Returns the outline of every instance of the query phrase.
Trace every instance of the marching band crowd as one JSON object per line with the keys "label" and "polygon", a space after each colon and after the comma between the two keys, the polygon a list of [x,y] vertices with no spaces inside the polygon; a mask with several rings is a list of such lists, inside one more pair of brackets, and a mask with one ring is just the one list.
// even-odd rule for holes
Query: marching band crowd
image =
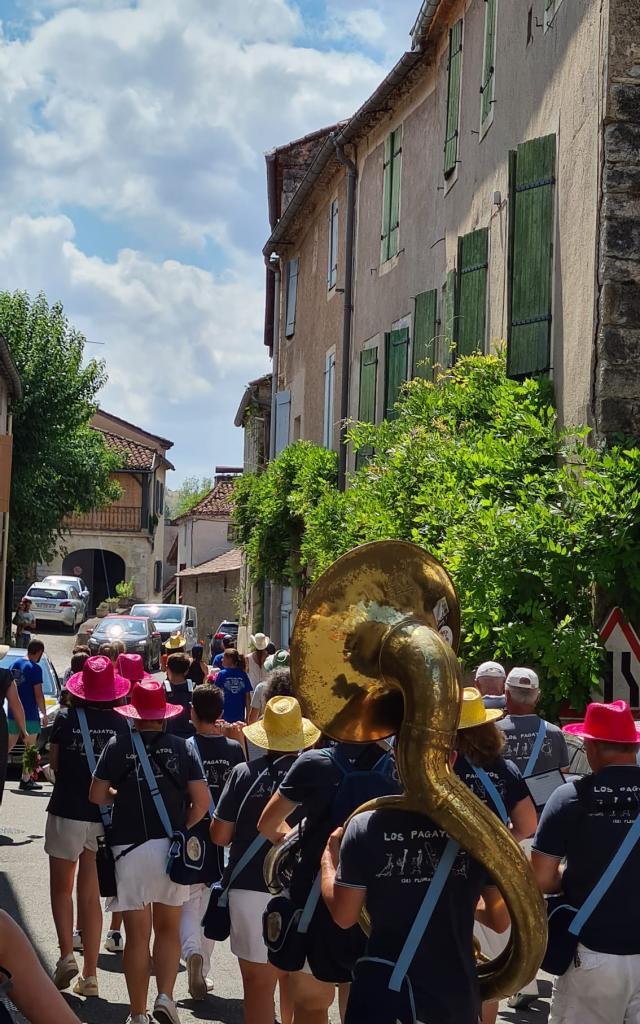
{"label": "marching band crowd", "polygon": [[[269,652],[267,636],[255,634],[248,665],[228,640],[211,673],[200,649],[169,655],[165,685],[145,673],[140,656],[110,651],[94,657],[76,651],[65,686],[65,703],[52,728],[50,765],[56,775],[48,810],[45,845],[50,864],[51,904],[60,950],[52,985],[88,998],[99,996],[97,961],[103,933],[103,907],[111,916],[106,948],[122,952],[130,1005],[129,1024],[149,1024],[149,990],[152,973],[157,987],[150,1016],[160,1024],[180,1024],[174,988],[182,959],[190,998],[203,1001],[215,987],[215,943],[228,938],[243,979],[245,1024],[274,1024],[277,995],[281,1024],[325,1024],[337,992],[343,1024],[493,1024],[498,1002],[481,1002],[476,963],[478,953],[493,960],[507,945],[511,923],[502,895],[487,871],[430,819],[415,811],[378,808],[350,815],[371,798],[399,793],[393,743],[334,743],[304,717],[291,689],[287,651]],[[485,662],[464,692],[451,770],[506,825],[532,861],[531,884],[549,897],[550,935],[546,963],[556,965],[551,1024],[640,1024],[640,902],[632,894],[640,863],[640,732],[626,703],[590,704],[584,720],[561,729],[537,715],[541,684],[535,671]],[[0,947],[4,974],[13,973],[15,999],[33,1023],[76,1019],[35,963],[27,984],[20,935]],[[582,738],[592,774],[570,777],[566,730]],[[510,1005],[523,1008],[538,995],[535,978],[527,989],[512,994]],[[359,924],[365,906],[369,920],[368,937]]]}

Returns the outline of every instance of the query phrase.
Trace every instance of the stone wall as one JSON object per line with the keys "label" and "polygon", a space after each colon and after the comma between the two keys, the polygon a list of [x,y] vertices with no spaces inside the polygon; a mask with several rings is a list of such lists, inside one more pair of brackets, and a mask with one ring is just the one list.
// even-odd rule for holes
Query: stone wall
{"label": "stone wall", "polygon": [[599,287],[599,320],[594,381],[594,405],[596,429],[601,436],[622,432],[640,436],[640,16],[637,0],[609,0],[608,66],[603,134],[603,179],[600,220]]}
{"label": "stone wall", "polygon": [[237,594],[240,584],[240,570],[234,570],[229,572],[210,575],[186,576],[181,578],[180,587],[181,603],[191,605],[197,609],[199,638],[205,640],[208,633],[214,632],[218,625],[223,619],[236,620],[238,616],[237,603]]}

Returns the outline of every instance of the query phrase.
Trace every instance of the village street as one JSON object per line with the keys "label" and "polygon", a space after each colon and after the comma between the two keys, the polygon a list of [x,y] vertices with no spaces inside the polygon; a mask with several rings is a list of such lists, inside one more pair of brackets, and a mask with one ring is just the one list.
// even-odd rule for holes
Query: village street
{"label": "village street", "polygon": [[[7,783],[0,821],[0,904],[26,929],[44,964],[53,970],[57,956],[55,933],[49,906],[47,859],[43,849],[46,807],[50,791],[49,785],[40,793],[18,794],[15,776]],[[195,1003],[188,996],[184,970],[179,977],[176,992],[182,1022],[210,1021],[222,1024],[239,1024],[242,1020],[242,989],[237,961],[230,951],[227,942],[216,949],[214,960],[215,994],[204,1003]],[[99,960],[100,998],[84,1000],[67,992],[67,997],[83,1024],[120,1024],[126,1019],[128,1003],[119,956],[103,952]],[[514,1024],[546,1024],[551,981],[540,981],[542,998],[527,1012],[509,1009],[504,1003],[498,1020]],[[53,628],[37,632],[61,677],[67,665],[74,639]],[[337,1006],[332,1011],[331,1024],[338,1024]]]}

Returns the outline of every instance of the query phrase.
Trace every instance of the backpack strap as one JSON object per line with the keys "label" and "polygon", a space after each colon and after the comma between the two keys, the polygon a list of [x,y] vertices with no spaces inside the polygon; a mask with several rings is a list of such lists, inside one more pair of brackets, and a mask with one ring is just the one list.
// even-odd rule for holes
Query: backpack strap
{"label": "backpack strap", "polygon": [[298,922],[297,930],[299,934],[307,934],[314,914],[319,902],[321,895],[321,872],[318,872],[314,880],[313,884],[306,901],[301,915]]}
{"label": "backpack strap", "polygon": [[132,743],[139,760],[152,798],[157,812],[163,827],[169,839],[172,840],[174,831],[153,771],[140,733],[134,730],[132,733]]}
{"label": "backpack strap", "polygon": [[[572,935],[577,936],[599,905],[625,864],[634,849],[640,840],[640,813],[634,821],[618,849],[597,883],[587,897],[578,911],[568,929]],[[578,795],[581,803],[586,793],[578,791]]]}
{"label": "backpack strap", "polygon": [[466,755],[465,759],[482,784],[487,794],[494,804],[497,811],[505,826],[510,819],[503,799],[488,773],[483,769],[473,763]]}
{"label": "backpack strap", "polygon": [[[207,775],[201,755],[196,740],[196,736],[189,738],[186,742],[188,747],[192,750],[203,773],[204,778],[208,785]],[[209,789],[210,794],[209,811],[211,817],[213,818],[216,804],[211,794],[211,790]]]}
{"label": "backpack strap", "polygon": [[[76,708],[76,713],[80,727],[84,749],[91,775],[95,775],[96,765],[96,760],[92,745],[86,712],[83,708]],[[112,814],[111,808],[107,805],[99,805],[100,816],[105,830],[109,828],[111,824]]]}
{"label": "backpack strap", "polygon": [[428,887],[392,973],[388,986],[391,991],[399,992],[421,941],[441,895],[460,848],[456,841],[449,839],[430,883]]}
{"label": "backpack strap", "polygon": [[537,735],[527,763],[523,772],[523,778],[528,778],[533,774],[547,731],[547,721],[540,719]]}
{"label": "backpack strap", "polygon": [[217,902],[218,907],[225,907],[228,903],[229,893],[235,880],[263,847],[269,842],[267,838],[258,834],[251,843],[234,867],[227,883],[220,895]]}

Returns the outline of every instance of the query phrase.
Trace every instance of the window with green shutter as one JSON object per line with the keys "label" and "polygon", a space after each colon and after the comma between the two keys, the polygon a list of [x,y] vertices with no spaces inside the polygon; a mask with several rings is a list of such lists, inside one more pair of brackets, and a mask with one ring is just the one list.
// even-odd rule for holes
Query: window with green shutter
{"label": "window with green shutter", "polygon": [[485,34],[483,68],[481,92],[481,126],[485,126],[493,110],[495,83],[496,28],[497,0],[485,0]]}
{"label": "window with green shutter", "polygon": [[297,294],[297,285],[299,269],[299,258],[288,260],[286,267],[286,320],[285,333],[286,337],[290,337],[295,333]]}
{"label": "window with green shutter", "polygon": [[545,373],[550,369],[550,350],[552,307],[553,249],[556,146],[555,134],[521,144],[510,160],[510,308],[507,361],[509,376],[520,377]]}
{"label": "window with green shutter", "polygon": [[397,414],[395,407],[402,384],[407,380],[408,364],[409,328],[402,328],[387,333],[385,337],[385,418],[389,420],[396,418]]}
{"label": "window with green shutter", "polygon": [[461,89],[462,45],[463,22],[459,20],[450,30],[449,39],[448,80],[446,118],[446,132],[444,150],[444,174],[447,178],[453,173],[458,159],[458,144]]}
{"label": "window with green shutter", "polygon": [[437,315],[438,293],[436,289],[418,294],[415,299],[413,333],[412,378],[418,377],[428,380],[433,380],[433,366],[435,359],[435,347],[437,335]]}
{"label": "window with green shutter", "polygon": [[[375,423],[376,414],[378,347],[374,346],[361,352],[360,357],[360,373],[359,390],[358,421],[366,423]],[[369,445],[356,452],[356,469],[366,463],[372,456],[373,450]]]}
{"label": "window with green shutter", "polygon": [[383,206],[381,241],[381,262],[385,262],[398,253],[399,245],[400,202],[401,180],[402,125],[387,137],[384,147]]}
{"label": "window with green shutter", "polygon": [[459,238],[458,264],[459,268],[457,324],[457,354],[468,355],[478,351],[483,352],[485,344],[486,298],[488,263],[488,229],[480,229]]}
{"label": "window with green shutter", "polygon": [[557,13],[563,1],[564,0],[545,0],[545,29],[548,29],[553,23]]}
{"label": "window with green shutter", "polygon": [[444,368],[450,367],[453,362],[454,351],[456,346],[456,323],[457,273],[455,268],[448,272],[442,291],[442,329],[438,340],[437,351],[437,363]]}

